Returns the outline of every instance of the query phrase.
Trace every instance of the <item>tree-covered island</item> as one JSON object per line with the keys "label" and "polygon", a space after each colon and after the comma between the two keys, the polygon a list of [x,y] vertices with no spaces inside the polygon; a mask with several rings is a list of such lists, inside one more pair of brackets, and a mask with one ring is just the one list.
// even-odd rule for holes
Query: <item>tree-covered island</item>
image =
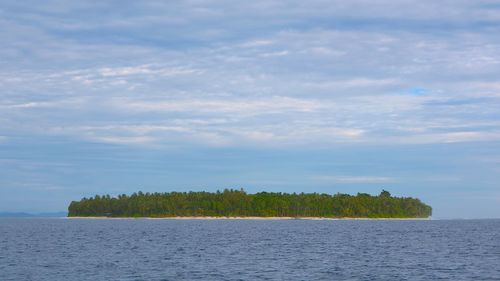
{"label": "tree-covered island", "polygon": [[298,217],[353,218],[426,218],[432,215],[432,208],[418,199],[412,198],[393,197],[390,193],[384,190],[377,196],[364,193],[359,193],[355,196],[340,193],[335,195],[312,193],[303,193],[297,194],[261,192],[253,194],[249,194],[242,190],[227,189],[221,192],[204,192],[134,193],[130,196],[122,195],[115,197],[98,195],[70,203],[68,217],[188,217],[192,216],[203,217]]}

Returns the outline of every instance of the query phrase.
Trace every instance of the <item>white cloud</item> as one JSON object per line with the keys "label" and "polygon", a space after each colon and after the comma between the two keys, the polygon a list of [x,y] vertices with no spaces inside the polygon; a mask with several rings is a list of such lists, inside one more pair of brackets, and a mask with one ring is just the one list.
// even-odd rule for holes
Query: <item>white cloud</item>
{"label": "white cloud", "polygon": [[278,57],[285,56],[290,54],[290,51],[286,50],[283,50],[279,51],[263,53],[261,53],[258,55],[265,58],[272,57]]}
{"label": "white cloud", "polygon": [[4,105],[0,105],[0,107],[8,108],[12,109],[19,108],[24,109],[33,108],[37,108],[50,107],[54,106],[54,103],[48,102],[25,102],[27,103],[14,104]]}
{"label": "white cloud", "polygon": [[313,112],[325,106],[318,101],[312,100],[283,97],[275,96],[277,97],[250,99],[188,99],[180,99],[167,101],[163,100],[155,101],[148,101],[124,99],[115,99],[113,105],[118,109],[122,109],[136,111],[144,111],[148,112],[161,111],[191,112],[220,113],[234,113],[238,115],[253,115],[277,113],[281,113],[290,111],[303,112]]}
{"label": "white cloud", "polygon": [[334,90],[352,88],[367,88],[388,86],[400,84],[402,82],[395,79],[381,79],[359,78],[351,78],[353,79],[348,79],[328,81],[316,82],[315,83],[309,82],[304,83],[304,85],[312,88],[313,89],[321,89],[325,90],[327,89]]}
{"label": "white cloud", "polygon": [[[492,11],[467,1],[458,1],[443,10],[438,3],[382,1],[366,10],[367,1],[299,2],[287,6],[281,2],[223,3],[225,14],[215,5],[196,2],[137,4],[137,15],[97,15],[90,24],[84,15],[89,11],[99,12],[98,5],[68,3],[51,17],[45,12],[51,5],[31,7],[24,20],[31,19],[41,24],[31,26],[7,13],[0,23],[0,30],[9,35],[0,44],[0,82],[2,86],[0,110],[0,129],[6,134],[46,135],[51,133],[76,137],[119,143],[147,143],[188,141],[221,145],[245,144],[294,145],[334,144],[339,142],[405,144],[490,141],[499,139],[495,123],[500,103],[500,86],[496,80],[500,69],[500,40],[480,25],[477,20],[496,19]],[[408,90],[421,87],[429,90],[419,96],[407,94]],[[333,24],[326,24],[324,19],[334,19]],[[5,11],[16,8],[7,4]],[[199,31],[201,24],[209,31]],[[429,24],[422,28],[420,20]]]}
{"label": "white cloud", "polygon": [[129,76],[134,75],[139,75],[162,76],[171,76],[191,74],[199,72],[199,70],[182,67],[167,67],[155,65],[137,65],[139,66],[119,67],[112,67],[114,68],[107,67],[98,69],[97,72],[100,76],[107,77]]}
{"label": "white cloud", "polygon": [[274,43],[272,40],[260,39],[256,40],[252,40],[241,44],[238,46],[245,48],[250,48],[266,46],[272,45]]}
{"label": "white cloud", "polygon": [[146,145],[151,144],[155,142],[155,139],[151,137],[143,136],[88,136],[89,141],[95,141],[97,142],[106,143],[124,145]]}
{"label": "white cloud", "polygon": [[332,176],[329,175],[325,176],[316,176],[312,179],[319,181],[336,183],[343,184],[369,184],[384,183],[388,183],[395,182],[395,179],[390,177],[372,176],[337,176],[339,175]]}
{"label": "white cloud", "polygon": [[29,101],[17,103],[11,103],[13,102],[8,103],[0,104],[0,109],[4,109],[13,111],[18,110],[42,109],[53,110],[57,110],[71,108],[75,108],[84,105],[88,100],[84,97],[74,97],[70,98],[67,98],[55,100],[43,101]]}
{"label": "white cloud", "polygon": [[500,141],[500,132],[481,132],[467,131],[465,132],[449,132],[443,133],[439,132],[433,133],[426,133],[409,135],[397,137],[388,137],[384,140],[381,139],[376,142],[384,143],[409,144],[425,144],[448,143],[473,142]]}
{"label": "white cloud", "polygon": [[[452,143],[453,142],[459,142],[475,140],[487,140],[487,138],[491,137],[491,135],[480,132],[453,132],[449,133],[441,134],[442,137],[444,142]],[[500,135],[495,136],[500,138]]]}

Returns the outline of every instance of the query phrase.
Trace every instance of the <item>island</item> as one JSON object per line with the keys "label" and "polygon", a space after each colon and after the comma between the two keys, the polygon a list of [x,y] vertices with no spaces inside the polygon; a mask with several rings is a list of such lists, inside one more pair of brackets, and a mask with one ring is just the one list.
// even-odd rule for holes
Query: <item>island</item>
{"label": "island", "polygon": [[394,197],[387,191],[383,190],[379,195],[375,196],[365,193],[360,193],[353,195],[338,193],[334,195],[314,193],[297,193],[263,192],[250,194],[242,190],[226,189],[218,192],[185,192],[151,193],[136,192],[129,196],[124,194],[113,197],[109,195],[91,197],[71,202],[68,208],[68,217],[88,217],[133,218],[143,217],[154,218],[181,218],[185,217],[210,218],[238,217],[243,218],[429,218],[432,213],[432,208],[417,199],[409,197]]}

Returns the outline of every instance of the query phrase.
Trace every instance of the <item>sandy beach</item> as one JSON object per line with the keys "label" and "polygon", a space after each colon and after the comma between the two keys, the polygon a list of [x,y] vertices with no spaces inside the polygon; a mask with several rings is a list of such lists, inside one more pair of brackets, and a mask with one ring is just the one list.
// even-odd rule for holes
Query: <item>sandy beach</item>
{"label": "sandy beach", "polygon": [[68,219],[137,219],[160,220],[429,220],[432,218],[356,218],[346,217],[340,218],[318,217],[259,217],[255,216],[241,217],[238,216],[234,217],[227,217],[205,216],[188,216],[166,217],[103,217],[99,216],[93,217],[91,216],[87,217],[75,216],[73,217],[65,217]]}

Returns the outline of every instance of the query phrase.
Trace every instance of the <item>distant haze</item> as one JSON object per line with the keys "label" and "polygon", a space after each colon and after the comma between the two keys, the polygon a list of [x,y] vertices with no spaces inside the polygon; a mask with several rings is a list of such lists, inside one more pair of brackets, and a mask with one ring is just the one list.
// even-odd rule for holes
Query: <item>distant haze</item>
{"label": "distant haze", "polygon": [[213,191],[226,188],[243,188],[251,193],[263,191],[378,194],[382,188],[394,195],[418,197],[433,207],[434,218],[475,218],[500,217],[500,36],[500,5],[493,1],[223,1],[43,1],[24,1],[4,0],[0,5],[0,212],[64,212],[71,201],[97,194],[129,194],[136,191]]}

